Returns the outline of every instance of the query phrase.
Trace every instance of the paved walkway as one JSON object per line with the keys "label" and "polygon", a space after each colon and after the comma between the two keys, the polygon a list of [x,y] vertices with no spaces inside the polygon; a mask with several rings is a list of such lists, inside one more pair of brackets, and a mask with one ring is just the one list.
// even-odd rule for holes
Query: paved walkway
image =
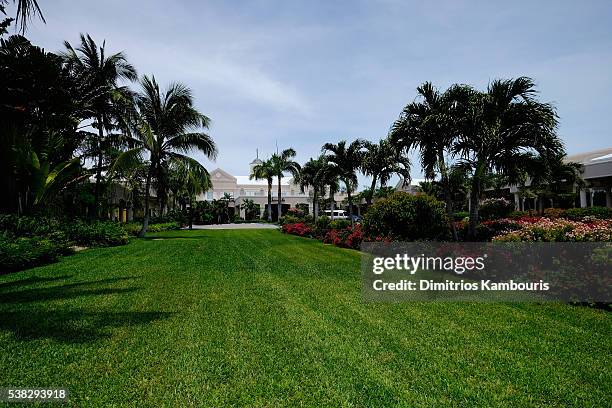
{"label": "paved walkway", "polygon": [[261,223],[234,223],[232,224],[223,224],[201,225],[193,225],[193,229],[211,230],[222,229],[279,229],[278,225],[273,224]]}

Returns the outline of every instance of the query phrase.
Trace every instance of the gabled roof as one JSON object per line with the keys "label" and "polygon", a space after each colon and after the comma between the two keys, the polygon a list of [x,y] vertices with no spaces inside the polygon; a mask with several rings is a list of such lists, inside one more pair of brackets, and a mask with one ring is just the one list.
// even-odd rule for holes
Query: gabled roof
{"label": "gabled roof", "polygon": [[210,172],[211,178],[214,182],[214,180],[229,181],[236,181],[236,177],[233,176],[227,172],[219,168],[216,169]]}

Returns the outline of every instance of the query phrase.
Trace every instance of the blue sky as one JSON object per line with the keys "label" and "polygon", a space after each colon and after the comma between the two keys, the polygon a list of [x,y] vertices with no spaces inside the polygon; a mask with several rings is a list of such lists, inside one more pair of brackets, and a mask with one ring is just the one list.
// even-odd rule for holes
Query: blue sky
{"label": "blue sky", "polygon": [[[491,79],[529,75],[536,80],[543,100],[555,103],[560,117],[560,133],[570,154],[612,145],[612,1],[409,1],[389,0],[367,1],[141,1],[107,0],[103,1],[39,0],[48,24],[35,21],[28,33],[33,42],[52,51],[61,50],[63,39],[75,43],[80,32],[88,32],[98,41],[106,40],[109,51],[124,51],[141,74],[154,74],[161,84],[179,80],[193,89],[198,108],[214,120],[210,132],[218,144],[221,153],[215,165],[204,162],[211,168],[218,166],[234,174],[246,174],[257,147],[264,158],[278,148],[294,147],[301,162],[318,155],[323,142],[360,138],[375,140],[383,138],[405,104],[414,100],[416,87],[427,79],[442,89],[457,81],[484,88]],[[413,176],[419,177],[419,165],[414,164]]]}

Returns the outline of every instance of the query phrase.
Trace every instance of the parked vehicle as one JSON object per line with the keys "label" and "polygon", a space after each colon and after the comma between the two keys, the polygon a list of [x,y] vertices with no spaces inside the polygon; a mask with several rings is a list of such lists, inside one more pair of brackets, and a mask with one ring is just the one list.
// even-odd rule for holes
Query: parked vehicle
{"label": "parked vehicle", "polygon": [[[334,219],[349,219],[347,212],[344,210],[334,210]],[[331,214],[331,210],[325,210],[324,212],[327,217],[331,218],[332,212]]]}

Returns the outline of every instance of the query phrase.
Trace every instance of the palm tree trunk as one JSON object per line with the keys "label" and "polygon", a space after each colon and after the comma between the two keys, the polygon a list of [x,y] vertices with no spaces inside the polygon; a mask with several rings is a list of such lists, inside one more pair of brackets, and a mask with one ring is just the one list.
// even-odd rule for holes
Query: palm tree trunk
{"label": "palm tree trunk", "polygon": [[458,237],[456,229],[454,222],[454,216],[453,203],[450,185],[450,181],[448,176],[448,172],[444,160],[444,156],[442,151],[439,155],[439,164],[442,181],[443,191],[445,201],[446,205],[446,209],[449,221],[449,225],[452,232],[453,238],[454,241],[458,241]]}
{"label": "palm tree trunk", "polygon": [[267,214],[267,218],[269,222],[272,222],[272,179],[268,180],[268,203]]}
{"label": "palm tree trunk", "polygon": [[373,175],[372,177],[372,181],[370,191],[366,198],[366,203],[369,207],[371,205],[374,194],[376,184],[377,180],[377,176]]}
{"label": "palm tree trunk", "polygon": [[469,225],[468,232],[469,239],[476,240],[476,230],[479,219],[479,200],[480,196],[482,165],[477,165],[472,178],[472,183],[470,191]]}
{"label": "palm tree trunk", "polygon": [[282,201],[281,194],[282,196],[281,181],[282,177],[280,174],[278,177],[278,190],[277,188],[278,194],[278,212],[277,221],[280,221],[280,218],[282,214]]}
{"label": "palm tree trunk", "polygon": [[347,195],[349,206],[349,215],[351,223],[351,227],[354,227],[353,213],[352,204],[352,199],[351,192],[350,188],[347,188]]}
{"label": "palm tree trunk", "polygon": [[143,238],[145,235],[148,227],[149,221],[149,201],[150,195],[151,173],[151,166],[147,172],[147,176],[145,186],[145,204],[144,211],[145,211],[142,229],[141,230],[138,235],[138,237]]}
{"label": "palm tree trunk", "polygon": [[104,137],[102,124],[102,117],[100,114],[97,119],[98,119],[98,133],[99,137],[98,144],[98,155],[96,177],[94,189],[94,209],[92,217],[99,218],[99,210],[101,175],[101,170],[103,158],[102,143],[103,137]]}
{"label": "palm tree trunk", "polygon": [[315,190],[313,193],[313,222],[316,224],[318,213],[318,193],[315,188]]}
{"label": "palm tree trunk", "polygon": [[331,214],[331,219],[333,222],[334,218],[335,204],[335,200],[333,192],[330,192],[330,196],[331,204],[330,202]]}

